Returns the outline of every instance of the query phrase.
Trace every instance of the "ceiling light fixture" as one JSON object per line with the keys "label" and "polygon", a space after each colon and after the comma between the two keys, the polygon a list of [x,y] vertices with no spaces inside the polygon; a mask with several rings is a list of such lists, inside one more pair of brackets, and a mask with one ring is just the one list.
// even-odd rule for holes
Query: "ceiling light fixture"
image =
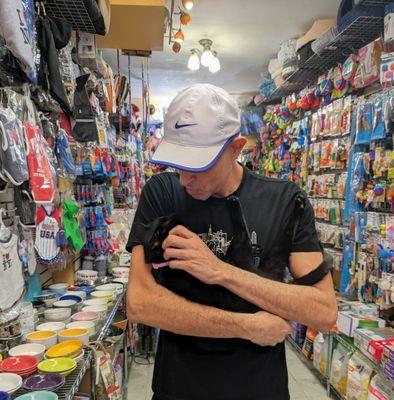
{"label": "ceiling light fixture", "polygon": [[191,52],[192,53],[188,61],[188,69],[193,70],[191,71],[196,71],[200,69],[200,63],[199,54],[199,50],[195,49],[192,49]]}
{"label": "ceiling light fixture", "polygon": [[213,56],[211,61],[209,65],[209,70],[211,73],[215,73],[219,71],[220,71],[221,67],[220,62],[218,57],[218,53],[216,51],[212,51]]}
{"label": "ceiling light fixture", "polygon": [[199,42],[200,44],[203,48],[203,52],[201,58],[201,64],[206,67],[210,67],[209,66],[213,58],[213,55],[211,49],[213,43],[212,40],[208,39],[201,39]]}
{"label": "ceiling light fixture", "polygon": [[174,36],[174,42],[181,43],[183,43],[185,39],[184,35],[181,29],[179,29]]}
{"label": "ceiling light fixture", "polygon": [[194,4],[194,0],[182,0],[182,3],[185,9],[187,10],[191,10],[193,8]]}

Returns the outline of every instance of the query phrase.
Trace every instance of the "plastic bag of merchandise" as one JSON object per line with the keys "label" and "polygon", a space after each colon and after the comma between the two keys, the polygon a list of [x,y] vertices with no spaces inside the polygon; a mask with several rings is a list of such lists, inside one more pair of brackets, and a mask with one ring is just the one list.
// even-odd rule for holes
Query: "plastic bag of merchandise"
{"label": "plastic bag of merchandise", "polygon": [[15,185],[20,185],[29,179],[29,174],[26,159],[26,152],[23,137],[23,131],[21,122],[10,108],[4,108],[0,106],[0,145],[1,149],[0,153],[1,169],[0,174],[3,180],[8,181]]}
{"label": "plastic bag of merchandise", "polygon": [[351,354],[341,343],[339,343],[333,353],[331,364],[330,378],[330,382],[335,389],[345,398],[347,391],[348,367],[349,361]]}
{"label": "plastic bag of merchandise", "polygon": [[367,400],[368,396],[368,390],[371,378],[373,374],[373,368],[355,353],[349,360],[348,369],[347,394],[347,400]]}
{"label": "plastic bag of merchandise", "polygon": [[328,345],[328,341],[322,333],[318,333],[314,340],[313,345],[313,363],[316,369],[320,371],[323,376],[327,376],[327,363]]}
{"label": "plastic bag of merchandise", "polygon": [[0,34],[4,37],[7,47],[17,59],[22,69],[31,80],[32,82],[36,82],[36,75],[32,43],[34,38],[34,5],[33,0],[2,0],[0,3]]}

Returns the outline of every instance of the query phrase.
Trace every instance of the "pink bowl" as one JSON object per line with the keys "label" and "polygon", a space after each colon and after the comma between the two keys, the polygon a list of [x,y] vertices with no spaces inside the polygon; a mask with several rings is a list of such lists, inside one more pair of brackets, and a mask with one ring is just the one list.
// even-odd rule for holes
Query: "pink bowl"
{"label": "pink bowl", "polygon": [[91,311],[82,311],[84,312],[79,312],[73,315],[72,316],[72,320],[77,321],[93,321],[97,319],[98,319],[99,315],[97,312]]}

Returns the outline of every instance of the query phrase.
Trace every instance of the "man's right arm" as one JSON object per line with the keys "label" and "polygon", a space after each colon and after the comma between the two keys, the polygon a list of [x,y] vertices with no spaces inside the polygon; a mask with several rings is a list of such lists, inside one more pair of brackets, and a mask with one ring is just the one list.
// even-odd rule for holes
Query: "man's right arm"
{"label": "man's right arm", "polygon": [[239,338],[249,340],[259,345],[274,345],[284,340],[285,336],[291,332],[291,328],[288,322],[277,316],[262,311],[255,314],[249,314],[235,313],[191,302],[156,283],[151,273],[151,266],[145,262],[143,248],[140,244],[132,249],[132,264],[127,293],[127,311],[129,320],[135,323],[140,323],[182,335],[213,338]]}

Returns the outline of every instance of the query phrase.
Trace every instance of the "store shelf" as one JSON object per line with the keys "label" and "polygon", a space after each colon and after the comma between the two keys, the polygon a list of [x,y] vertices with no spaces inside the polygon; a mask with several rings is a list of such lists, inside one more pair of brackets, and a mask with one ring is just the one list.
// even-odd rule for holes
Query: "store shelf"
{"label": "store shelf", "polygon": [[383,7],[389,3],[393,1],[391,0],[362,0],[360,3],[360,5],[366,6],[370,6]]}
{"label": "store shelf", "polygon": [[65,20],[70,23],[71,23],[74,30],[79,31],[86,32],[94,34],[97,33],[93,23],[90,17],[84,1],[82,0],[46,0],[44,4],[45,10],[49,16]]}
{"label": "store shelf", "polygon": [[[72,400],[79,387],[84,376],[91,364],[93,355],[90,349],[85,347],[85,354],[84,359],[79,362],[76,370],[67,376],[65,385],[56,392],[58,396],[59,400]],[[117,297],[109,311],[107,318],[101,329],[92,339],[92,341],[102,341],[109,329],[112,323],[119,306],[124,298],[125,292]],[[27,393],[25,390],[21,389],[12,395],[15,398],[23,394]]]}
{"label": "store shelf", "polygon": [[[291,75],[287,78],[283,84],[274,91],[272,95],[265,99],[262,104],[270,104],[274,102],[280,102],[282,97],[285,97],[304,88],[308,85],[315,84],[319,75],[328,71],[328,69],[344,62],[349,55],[380,36],[383,32],[384,26],[384,18],[373,16],[360,16],[341,32],[318,54],[315,53]],[[365,0],[363,5],[379,5],[383,7],[389,1]]]}

